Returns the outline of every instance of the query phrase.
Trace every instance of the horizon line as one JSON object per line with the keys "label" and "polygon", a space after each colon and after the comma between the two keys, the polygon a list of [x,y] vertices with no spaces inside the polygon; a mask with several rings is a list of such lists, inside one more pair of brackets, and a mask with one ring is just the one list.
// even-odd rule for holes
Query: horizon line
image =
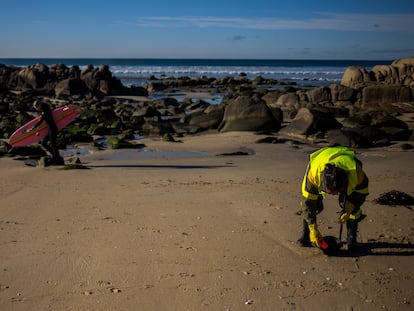
{"label": "horizon line", "polygon": [[79,60],[84,59],[88,60],[89,59],[119,60],[159,60],[241,60],[264,61],[281,61],[285,60],[289,61],[293,60],[314,61],[391,61],[401,59],[410,58],[414,57],[414,56],[401,57],[397,58],[377,58],[373,59],[355,58],[237,58],[215,57],[193,57],[195,58],[189,57],[55,57],[57,56],[49,57],[45,57],[0,57],[0,59],[8,60],[17,59],[21,60],[22,59],[75,59]]}

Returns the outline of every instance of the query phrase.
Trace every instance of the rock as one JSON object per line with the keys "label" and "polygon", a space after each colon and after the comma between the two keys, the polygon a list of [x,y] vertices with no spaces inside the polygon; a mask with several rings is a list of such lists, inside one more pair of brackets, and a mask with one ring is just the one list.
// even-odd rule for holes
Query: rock
{"label": "rock", "polygon": [[356,92],[353,88],[349,87],[339,84],[333,84],[330,86],[332,102],[334,103],[337,102],[353,102],[355,99]]}
{"label": "rock", "polygon": [[286,93],[279,96],[276,102],[272,102],[267,104],[271,109],[276,108],[278,108],[282,110],[283,114],[283,120],[287,120],[285,121],[292,120],[295,116],[299,108],[299,99],[296,93],[294,92],[292,93]]}
{"label": "rock", "polygon": [[247,96],[240,96],[229,103],[225,110],[223,120],[219,127],[220,132],[237,131],[276,131],[280,129],[281,124],[274,118],[272,113],[263,100],[256,97],[251,98]]}
{"label": "rock", "polygon": [[354,88],[362,84],[367,83],[372,81],[370,76],[368,72],[364,67],[356,66],[349,66],[345,71],[341,80],[341,83],[343,86],[354,87]]}
{"label": "rock", "polygon": [[367,143],[366,147],[373,145],[378,146],[389,145],[389,139],[388,139],[386,134],[382,130],[375,127],[369,126],[365,127],[357,128],[351,130],[357,133],[367,141]]}
{"label": "rock", "polygon": [[191,134],[189,135],[195,134],[201,132],[201,128],[195,125],[190,125],[185,123],[181,123],[175,122],[173,123],[171,123],[172,128],[175,133],[179,135],[180,135]]}
{"label": "rock", "polygon": [[64,80],[63,80],[58,83],[57,84],[54,89],[56,97],[64,97],[71,96],[76,94],[80,94],[84,95],[88,93],[90,91],[89,90],[86,85],[83,81],[77,78],[69,78]]}
{"label": "rock", "polygon": [[349,128],[351,131],[356,132],[366,140],[371,142],[376,146],[379,142],[381,145],[388,144],[392,140],[408,140],[413,132],[408,129],[408,125],[403,121],[385,112],[360,112],[351,117],[345,118],[342,122],[344,128]]}
{"label": "rock", "polygon": [[332,114],[322,111],[314,109],[301,108],[292,122],[281,130],[280,130],[279,134],[296,135],[296,134],[303,135],[309,135],[314,134],[318,132],[325,132],[328,130],[341,128],[342,126],[334,117]]}
{"label": "rock", "polygon": [[366,112],[358,112],[351,116],[346,118],[341,122],[344,127],[353,128],[359,128],[371,126],[372,116],[370,113]]}
{"label": "rock", "polygon": [[171,133],[165,133],[162,138],[163,141],[170,142],[177,142]]}
{"label": "rock", "polygon": [[314,106],[323,106],[327,103],[331,103],[332,102],[331,93],[331,89],[327,87],[316,87],[318,88],[314,88],[307,91],[307,99],[308,97],[310,103]]}
{"label": "rock", "polygon": [[102,65],[97,68],[93,68],[93,66],[89,66],[84,69],[81,73],[81,78],[89,89],[93,92],[100,94],[107,95],[112,95],[113,91],[118,89],[121,90],[123,89],[121,82],[116,78],[112,77],[112,74],[107,65]]}
{"label": "rock", "polygon": [[131,143],[124,139],[120,139],[119,137],[114,137],[116,136],[108,138],[108,144],[111,148],[112,149],[130,149],[141,148],[141,145],[138,145]]}
{"label": "rock", "polygon": [[143,107],[137,107],[137,109],[133,112],[132,116],[135,117],[150,117],[159,116],[161,115],[158,110],[151,106],[145,106]]}
{"label": "rock", "polygon": [[147,120],[142,126],[142,130],[145,135],[152,136],[161,136],[165,134],[166,133],[173,133],[174,131],[172,126],[171,123],[167,122],[161,122],[160,120],[156,121],[153,119],[151,120]]}
{"label": "rock", "polygon": [[336,129],[332,130],[328,130],[326,135],[326,139],[331,146],[337,146],[337,145],[354,148],[366,148],[371,146],[371,142],[365,138],[356,131],[351,129]]}
{"label": "rock", "polygon": [[392,65],[377,65],[372,68],[371,72],[368,73],[365,68],[361,67],[353,66],[347,68],[342,78],[341,85],[357,88],[362,85],[373,82],[377,84],[390,85],[413,86],[414,80],[414,57],[412,57],[393,61]]}
{"label": "rock", "polygon": [[271,91],[264,95],[262,98],[266,103],[269,107],[275,106],[279,98],[283,93],[280,91]]}
{"label": "rock", "polygon": [[88,133],[88,128],[84,127],[81,127],[77,124],[71,124],[60,131],[58,137],[58,146],[60,146],[64,148],[68,145],[79,142],[83,142],[88,143],[93,141],[93,137],[89,134]]}
{"label": "rock", "polygon": [[413,86],[414,84],[414,57],[410,57],[412,58],[406,58],[393,61],[392,65],[390,66],[396,67],[398,71],[399,83],[404,84],[402,85]]}
{"label": "rock", "polygon": [[47,80],[48,72],[48,67],[42,64],[37,64],[22,68],[18,73],[18,85],[19,89],[23,89],[27,88],[34,89],[42,88],[46,84]]}
{"label": "rock", "polygon": [[410,58],[406,58],[395,60],[392,62],[392,66],[396,66],[405,65],[409,66],[414,67],[414,57],[408,57]]}
{"label": "rock", "polygon": [[375,81],[378,82],[384,82],[388,84],[397,84],[399,83],[399,79],[398,68],[394,66],[390,65],[376,65],[371,70]]}
{"label": "rock", "polygon": [[411,88],[407,86],[397,85],[389,85],[375,84],[363,88],[362,93],[362,108],[365,110],[378,110],[382,111],[395,112],[395,107],[391,104],[396,103],[405,103],[414,101],[413,92]]}
{"label": "rock", "polygon": [[370,121],[370,125],[377,128],[386,127],[393,127],[403,129],[408,129],[408,125],[403,121],[393,116],[388,113],[382,112],[373,112],[375,113],[370,113],[370,117],[371,117]]}
{"label": "rock", "polygon": [[412,134],[412,131],[408,129],[403,129],[395,127],[382,127],[380,129],[390,141],[404,141],[409,140]]}
{"label": "rock", "polygon": [[148,93],[152,93],[164,91],[167,87],[164,83],[160,82],[151,82],[153,83],[149,83],[146,87],[146,89]]}
{"label": "rock", "polygon": [[194,125],[200,128],[205,130],[212,129],[217,129],[222,121],[224,114],[224,108],[220,106],[211,106],[203,111],[196,113],[189,114],[186,118],[186,122],[190,125]]}

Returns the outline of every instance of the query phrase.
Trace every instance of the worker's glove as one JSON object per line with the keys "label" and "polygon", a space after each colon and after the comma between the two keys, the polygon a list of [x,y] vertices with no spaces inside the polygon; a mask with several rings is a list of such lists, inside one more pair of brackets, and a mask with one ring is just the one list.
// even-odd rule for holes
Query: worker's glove
{"label": "worker's glove", "polygon": [[320,248],[323,241],[323,238],[321,234],[318,230],[316,224],[310,224],[308,225],[310,233],[309,234],[310,242],[315,246]]}
{"label": "worker's glove", "polygon": [[345,205],[345,206],[342,211],[342,213],[339,218],[338,221],[340,224],[343,224],[350,219],[352,213],[355,209],[355,205],[350,202],[346,202]]}

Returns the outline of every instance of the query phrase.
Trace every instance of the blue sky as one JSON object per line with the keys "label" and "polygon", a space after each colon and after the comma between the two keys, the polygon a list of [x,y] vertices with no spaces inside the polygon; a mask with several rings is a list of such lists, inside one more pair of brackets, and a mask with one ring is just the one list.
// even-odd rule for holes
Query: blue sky
{"label": "blue sky", "polygon": [[350,0],[344,1],[292,0],[220,0],[184,0],[180,1],[168,0],[139,1],[127,0],[109,1],[81,0],[38,0],[2,0],[0,4],[0,58],[53,58],[238,58],[261,59],[361,59],[386,60],[414,56],[414,0]]}

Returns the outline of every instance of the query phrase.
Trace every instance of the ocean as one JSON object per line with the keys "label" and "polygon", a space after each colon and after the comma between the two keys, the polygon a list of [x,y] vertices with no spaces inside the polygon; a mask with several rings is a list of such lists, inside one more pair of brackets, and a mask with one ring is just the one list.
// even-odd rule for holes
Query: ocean
{"label": "ocean", "polygon": [[55,64],[64,64],[68,66],[77,65],[82,68],[88,65],[98,66],[102,64],[108,65],[113,75],[119,78],[123,84],[128,86],[132,85],[139,86],[145,85],[151,76],[158,78],[175,77],[208,77],[219,78],[230,76],[237,78],[242,73],[249,78],[260,76],[279,80],[288,83],[294,82],[301,86],[327,86],[333,83],[339,83],[346,68],[350,66],[361,66],[370,71],[374,65],[389,65],[393,61],[381,60],[267,60],[239,59],[108,59],[78,58],[74,59],[68,58],[9,58],[0,60],[0,64],[19,66],[26,66],[38,63],[42,63],[48,66]]}

